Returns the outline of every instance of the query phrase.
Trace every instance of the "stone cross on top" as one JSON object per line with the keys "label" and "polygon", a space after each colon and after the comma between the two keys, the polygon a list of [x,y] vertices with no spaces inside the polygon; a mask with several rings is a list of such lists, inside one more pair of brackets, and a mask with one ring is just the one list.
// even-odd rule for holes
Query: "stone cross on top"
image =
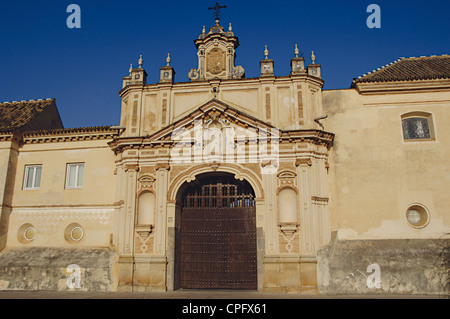
{"label": "stone cross on top", "polygon": [[226,4],[225,6],[220,6],[218,2],[215,3],[217,4],[213,7],[210,7],[207,9],[211,10],[215,10],[214,15],[214,17],[216,21],[220,20],[220,9],[226,8]]}

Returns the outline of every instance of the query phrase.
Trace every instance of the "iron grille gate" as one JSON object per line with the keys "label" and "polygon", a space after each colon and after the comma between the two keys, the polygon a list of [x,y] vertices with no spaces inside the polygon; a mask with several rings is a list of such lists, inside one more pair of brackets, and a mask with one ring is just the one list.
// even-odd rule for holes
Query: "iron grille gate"
{"label": "iron grille gate", "polygon": [[215,178],[206,180],[201,184],[191,189],[185,194],[181,219],[180,284],[181,288],[257,289],[256,225],[255,212],[255,202],[253,192],[249,184],[240,184],[232,178]]}

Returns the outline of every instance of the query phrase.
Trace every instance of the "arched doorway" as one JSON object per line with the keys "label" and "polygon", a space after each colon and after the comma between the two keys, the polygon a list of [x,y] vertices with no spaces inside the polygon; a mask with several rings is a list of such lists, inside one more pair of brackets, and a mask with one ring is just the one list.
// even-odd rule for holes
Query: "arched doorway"
{"label": "arched doorway", "polygon": [[232,174],[220,173],[204,174],[197,176],[196,180],[188,184],[183,194],[179,230],[177,238],[177,256],[179,288],[242,289],[257,289],[256,205],[254,191],[248,182],[236,180]]}

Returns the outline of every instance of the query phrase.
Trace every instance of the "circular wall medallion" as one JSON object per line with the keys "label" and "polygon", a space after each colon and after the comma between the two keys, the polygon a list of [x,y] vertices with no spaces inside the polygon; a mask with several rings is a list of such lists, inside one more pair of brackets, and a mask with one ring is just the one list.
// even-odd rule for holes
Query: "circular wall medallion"
{"label": "circular wall medallion", "polygon": [[78,241],[82,239],[83,238],[84,232],[82,228],[80,227],[74,227],[71,231],[71,239],[75,241]]}
{"label": "circular wall medallion", "polygon": [[429,215],[428,211],[423,205],[419,204],[413,204],[408,207],[405,216],[407,221],[409,225],[415,228],[422,228],[426,226],[429,222]]}
{"label": "circular wall medallion", "polygon": [[37,232],[36,228],[31,224],[29,223],[25,223],[19,227],[17,234],[18,241],[24,244],[28,244],[35,240],[35,239]]}
{"label": "circular wall medallion", "polygon": [[34,239],[36,235],[36,230],[33,226],[29,226],[31,227],[26,228],[23,234],[25,240],[30,241],[34,240]]}
{"label": "circular wall medallion", "polygon": [[66,241],[70,243],[75,243],[81,241],[84,236],[84,231],[81,225],[77,223],[70,223],[66,228],[64,234]]}

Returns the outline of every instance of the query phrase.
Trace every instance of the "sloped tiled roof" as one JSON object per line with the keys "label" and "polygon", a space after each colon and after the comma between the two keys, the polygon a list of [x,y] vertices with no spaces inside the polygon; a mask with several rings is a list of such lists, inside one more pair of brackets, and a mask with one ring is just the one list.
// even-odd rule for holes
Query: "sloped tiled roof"
{"label": "sloped tiled roof", "polygon": [[354,87],[357,83],[380,82],[408,81],[415,80],[450,79],[450,55],[443,55],[441,56],[417,57],[401,58],[396,61],[353,80],[352,87]]}
{"label": "sloped tiled roof", "polygon": [[45,109],[49,107],[55,103],[55,99],[47,99],[45,100],[38,100],[6,102],[0,103],[0,131],[18,131],[31,121]]}
{"label": "sloped tiled roof", "polygon": [[29,137],[45,136],[56,135],[69,135],[84,134],[93,133],[108,132],[112,130],[118,130],[119,128],[112,125],[104,125],[102,126],[77,127],[73,128],[54,129],[48,130],[28,131],[24,133],[24,136]]}

